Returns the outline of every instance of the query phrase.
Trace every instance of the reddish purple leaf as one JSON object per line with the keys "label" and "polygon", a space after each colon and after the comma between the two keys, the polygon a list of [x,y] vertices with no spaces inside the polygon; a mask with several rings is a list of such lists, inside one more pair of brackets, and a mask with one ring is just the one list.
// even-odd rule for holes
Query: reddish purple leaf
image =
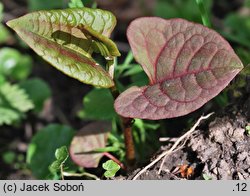
{"label": "reddish purple leaf", "polygon": [[99,153],[93,152],[96,150],[105,147],[108,136],[108,131],[110,131],[111,127],[110,123],[106,122],[95,122],[86,126],[78,132],[76,136],[72,140],[69,152],[72,159],[76,164],[82,167],[89,168],[94,168],[98,166],[99,162],[103,155],[103,153]]}
{"label": "reddish purple leaf", "polygon": [[189,113],[199,108],[222,91],[243,67],[242,63],[228,43],[216,32],[199,24],[192,23],[182,19],[175,19],[167,20],[155,17],[147,17],[134,20],[129,27],[127,33],[129,42],[136,60],[139,62],[149,78],[150,82],[149,86],[139,87],[132,87],[120,95],[115,102],[115,108],[118,113],[125,117],[148,119],[161,119],[181,116]]}

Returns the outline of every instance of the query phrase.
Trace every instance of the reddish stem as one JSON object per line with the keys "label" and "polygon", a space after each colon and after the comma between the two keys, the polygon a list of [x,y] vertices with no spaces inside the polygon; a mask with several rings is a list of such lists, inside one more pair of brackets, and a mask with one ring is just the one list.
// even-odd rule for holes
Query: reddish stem
{"label": "reddish stem", "polygon": [[[121,120],[123,130],[124,138],[126,153],[126,159],[127,169],[130,170],[134,165],[136,161],[135,155],[135,151],[133,139],[132,130],[133,119],[129,118],[125,118],[121,116],[119,116]],[[120,94],[116,88],[116,86],[115,86],[110,89],[112,94],[115,100],[118,97],[119,95]]]}
{"label": "reddish stem", "polygon": [[107,152],[105,152],[102,154],[115,162],[123,169],[125,169],[125,168],[122,162],[121,162],[115,157],[111,154]]}
{"label": "reddish stem", "polygon": [[132,168],[134,165],[136,160],[135,157],[135,151],[133,139],[132,130],[132,123],[133,119],[129,118],[127,118],[121,117],[121,119],[123,127],[124,140],[126,149],[126,159],[128,168]]}

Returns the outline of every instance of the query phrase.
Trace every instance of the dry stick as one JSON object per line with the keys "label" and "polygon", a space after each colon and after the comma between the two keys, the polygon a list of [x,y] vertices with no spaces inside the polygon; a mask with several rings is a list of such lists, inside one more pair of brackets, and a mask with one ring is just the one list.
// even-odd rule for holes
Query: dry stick
{"label": "dry stick", "polygon": [[175,142],[179,139],[176,137],[171,138],[169,137],[162,137],[158,139],[160,140],[158,141],[163,142]]}
{"label": "dry stick", "polygon": [[[168,155],[170,155],[170,154],[175,152],[182,148],[185,144],[189,137],[194,133],[195,129],[191,131],[190,129],[190,131],[186,136],[185,134],[185,138],[182,139],[184,140],[182,144],[182,145],[170,152],[166,155],[164,157],[162,161],[158,171],[158,175],[161,173],[164,163]],[[179,137],[178,141],[180,139]],[[173,149],[173,146],[172,147]]]}
{"label": "dry stick", "polygon": [[165,151],[161,154],[153,161],[144,168],[134,176],[132,180],[136,180],[139,176],[145,172],[151,167],[161,160],[163,157],[167,156],[174,151],[177,146],[187,137],[195,131],[195,130],[202,120],[207,119],[214,113],[211,113],[205,116],[201,116],[191,129],[179,138],[169,150]]}

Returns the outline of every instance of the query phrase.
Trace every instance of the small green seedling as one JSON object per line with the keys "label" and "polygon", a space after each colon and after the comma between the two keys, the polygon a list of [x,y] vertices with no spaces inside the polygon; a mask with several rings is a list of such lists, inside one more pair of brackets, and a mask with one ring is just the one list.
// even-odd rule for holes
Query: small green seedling
{"label": "small green seedling", "polygon": [[104,174],[105,177],[107,178],[111,178],[115,176],[117,171],[121,170],[120,169],[120,166],[115,162],[113,160],[109,160],[105,162],[105,164],[104,162],[102,166],[104,170],[105,169],[106,170]]}
{"label": "small green seedling", "polygon": [[55,156],[56,160],[49,166],[49,169],[52,174],[58,174],[56,173],[61,172],[61,175],[63,175],[63,170],[64,164],[68,158],[69,156],[69,154],[66,146],[63,146],[55,150]]}

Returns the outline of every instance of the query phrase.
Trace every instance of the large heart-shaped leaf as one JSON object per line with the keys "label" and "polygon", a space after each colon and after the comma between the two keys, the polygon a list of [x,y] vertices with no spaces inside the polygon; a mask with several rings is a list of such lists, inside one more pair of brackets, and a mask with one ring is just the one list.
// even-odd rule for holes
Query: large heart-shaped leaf
{"label": "large heart-shaped leaf", "polygon": [[199,108],[222,91],[243,67],[241,62],[228,43],[216,32],[199,24],[192,23],[182,19],[175,19],[167,20],[155,17],[149,17],[145,18],[139,18],[132,22],[128,29],[127,34],[129,42],[136,60],[140,63],[150,80],[150,84],[141,88],[137,87],[132,87],[120,95],[115,102],[115,109],[121,115],[127,117],[147,119],[159,119],[170,118],[185,115]]}
{"label": "large heart-shaped leaf", "polygon": [[107,11],[97,9],[83,8],[76,8],[72,9],[45,11],[40,11],[28,14],[17,19],[12,20],[7,23],[7,25],[14,29],[17,33],[33,50],[58,69],[68,75],[85,83],[108,88],[114,85],[113,81],[108,74],[91,56],[93,52],[100,52],[104,57],[108,58],[120,55],[115,43],[108,38],[115,27],[116,21],[114,15]]}

